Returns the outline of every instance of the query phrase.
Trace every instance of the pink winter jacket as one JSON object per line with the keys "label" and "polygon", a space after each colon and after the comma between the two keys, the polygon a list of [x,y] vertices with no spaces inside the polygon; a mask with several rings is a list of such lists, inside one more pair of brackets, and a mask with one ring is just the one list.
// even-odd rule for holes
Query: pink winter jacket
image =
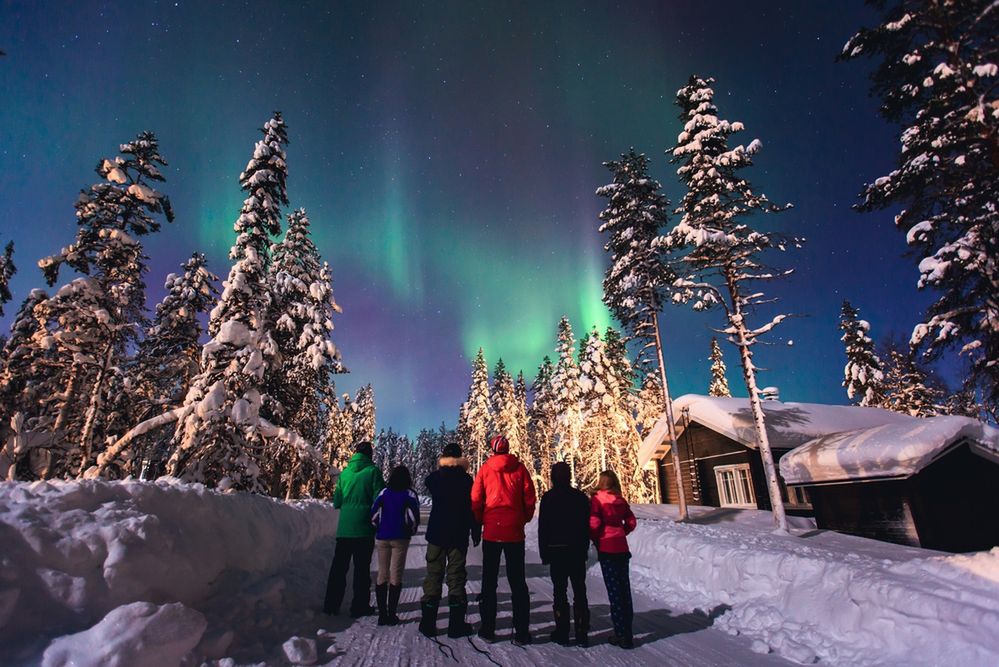
{"label": "pink winter jacket", "polygon": [[606,490],[600,490],[591,498],[590,535],[596,546],[598,553],[629,553],[626,536],[636,529],[637,521],[628,504],[621,496]]}

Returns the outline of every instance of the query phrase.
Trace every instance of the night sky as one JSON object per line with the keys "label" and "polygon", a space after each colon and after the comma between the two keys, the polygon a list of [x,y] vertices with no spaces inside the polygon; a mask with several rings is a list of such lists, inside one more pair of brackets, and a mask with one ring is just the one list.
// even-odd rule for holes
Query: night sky
{"label": "night sky", "polygon": [[[599,298],[606,259],[596,225],[603,202],[593,191],[610,179],[601,163],[632,147],[651,156],[654,174],[674,202],[679,198],[678,181],[664,154],[681,128],[673,98],[692,72],[712,76],[722,117],[746,123],[743,144],[758,136],[765,146],[747,176],[776,202],[794,202],[795,209],[764,222],[807,238],[807,246],[784,257],[795,276],[766,290],[782,298],[778,308],[800,315],[778,329],[769,347],[757,347],[762,385],[777,385],[784,400],[845,403],[837,316],[843,297],[850,298],[872,324],[874,335],[909,333],[928,297],[915,292],[916,270],[888,213],[859,215],[850,208],[864,182],[888,171],[897,149],[896,130],[878,118],[876,102],[867,96],[869,62],[833,62],[846,38],[876,17],[862,2],[567,2],[522,3],[432,2],[285,3],[269,2],[0,2],[0,151],[0,241],[15,240],[18,267],[5,325],[29,289],[43,283],[35,262],[73,240],[75,194],[95,180],[94,164],[143,129],[155,131],[170,166],[162,190],[172,198],[178,220],[145,243],[150,260],[150,308],[161,297],[163,277],[196,249],[207,253],[215,273],[226,276],[234,223],[243,197],[236,181],[269,114],[279,108],[289,125],[289,195],[293,206],[308,209],[320,250],[334,269],[334,293],[344,310],[333,334],[351,374],[337,378],[341,392],[371,381],[375,387],[379,425],[410,433],[454,420],[468,387],[471,356],[483,345],[491,368],[498,357],[531,377],[544,355],[554,352],[557,319],[567,313],[577,331],[611,322]],[[710,326],[720,324],[720,314],[696,314],[674,306],[663,314],[673,393],[707,391]],[[731,386],[745,396],[733,348],[725,346]]]}

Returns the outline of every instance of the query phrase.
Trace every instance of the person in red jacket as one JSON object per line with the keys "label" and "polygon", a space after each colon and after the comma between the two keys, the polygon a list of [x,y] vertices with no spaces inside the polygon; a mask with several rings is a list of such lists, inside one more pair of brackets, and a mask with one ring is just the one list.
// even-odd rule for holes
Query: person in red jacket
{"label": "person in red jacket", "polygon": [[590,535],[595,545],[610,603],[614,634],[609,640],[611,644],[627,649],[633,648],[633,609],[629,575],[629,560],[631,556],[626,536],[636,528],[637,522],[626,500],[622,497],[620,481],[613,471],[608,470],[600,473],[597,492],[591,500]]}
{"label": "person in red jacket", "polygon": [[529,621],[530,601],[525,572],[525,525],[533,518],[536,502],[536,494],[531,475],[517,457],[509,453],[509,443],[503,435],[497,435],[491,438],[489,445],[493,454],[480,468],[474,481],[471,493],[472,509],[476,521],[482,525],[483,575],[479,607],[481,622],[478,635],[485,640],[494,641],[497,606],[496,594],[501,555],[505,558],[507,575],[512,595],[514,634],[514,643],[519,645],[530,644]]}

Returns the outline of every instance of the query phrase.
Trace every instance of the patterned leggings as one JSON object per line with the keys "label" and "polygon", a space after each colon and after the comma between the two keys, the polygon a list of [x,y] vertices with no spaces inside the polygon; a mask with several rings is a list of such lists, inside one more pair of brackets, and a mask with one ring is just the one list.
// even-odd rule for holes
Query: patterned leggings
{"label": "patterned leggings", "polygon": [[633,608],[629,572],[629,565],[630,553],[612,554],[600,553],[599,560],[610,604],[612,620],[616,637],[623,639],[632,639]]}

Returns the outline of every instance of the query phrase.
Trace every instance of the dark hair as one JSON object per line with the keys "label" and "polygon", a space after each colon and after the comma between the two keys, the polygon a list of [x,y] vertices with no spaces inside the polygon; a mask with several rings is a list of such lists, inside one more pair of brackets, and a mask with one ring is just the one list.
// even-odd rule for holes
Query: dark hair
{"label": "dark hair", "polygon": [[571,469],[567,462],[557,462],[552,465],[551,470],[551,481],[553,487],[568,486],[571,484]]}
{"label": "dark hair", "polygon": [[354,451],[358,453],[362,453],[369,456],[373,456],[373,444],[369,441],[360,441],[354,445]]}
{"label": "dark hair", "polygon": [[459,444],[454,442],[450,442],[445,445],[442,450],[442,456],[445,457],[458,458],[462,456],[461,448]]}
{"label": "dark hair", "polygon": [[620,481],[617,475],[611,470],[606,470],[600,473],[597,488],[600,490],[606,490],[621,495],[622,491]]}
{"label": "dark hair", "polygon": [[412,488],[412,478],[409,469],[404,465],[398,465],[391,471],[387,485],[390,490],[397,491],[404,491]]}

